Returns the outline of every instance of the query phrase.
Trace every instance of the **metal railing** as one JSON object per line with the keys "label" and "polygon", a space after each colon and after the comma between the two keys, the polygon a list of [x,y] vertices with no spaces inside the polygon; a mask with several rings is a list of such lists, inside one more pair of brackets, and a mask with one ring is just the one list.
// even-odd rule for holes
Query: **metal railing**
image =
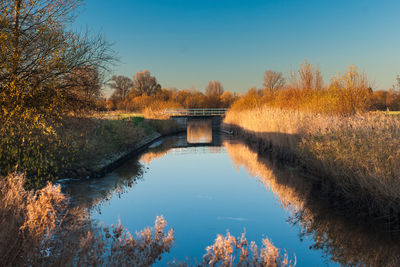
{"label": "metal railing", "polygon": [[224,116],[229,109],[227,108],[206,108],[202,109],[200,108],[193,108],[191,109],[167,109],[162,112],[166,115],[173,116]]}

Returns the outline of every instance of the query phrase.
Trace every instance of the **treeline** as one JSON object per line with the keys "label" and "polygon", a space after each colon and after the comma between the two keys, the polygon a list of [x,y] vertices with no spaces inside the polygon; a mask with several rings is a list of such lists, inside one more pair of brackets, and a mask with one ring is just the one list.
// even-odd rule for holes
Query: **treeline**
{"label": "treeline", "polygon": [[373,91],[372,87],[364,73],[360,73],[355,66],[351,66],[343,73],[339,73],[335,76],[331,78],[330,83],[324,84],[320,70],[314,67],[307,61],[300,66],[297,71],[291,71],[286,79],[281,72],[269,70],[265,72],[264,81],[264,89],[259,89],[255,88],[251,89],[244,94],[233,104],[232,108],[238,110],[246,110],[267,105],[274,108],[281,108],[299,110],[307,112],[337,115],[349,115],[368,111],[383,110],[400,110],[400,78],[397,76],[397,84],[391,89],[387,91]]}
{"label": "treeline", "polygon": [[383,110],[400,110],[400,76],[396,80],[396,85],[387,91],[374,91],[365,74],[359,72],[355,66],[351,66],[343,73],[339,73],[331,79],[328,84],[324,84],[320,69],[313,66],[306,60],[297,71],[291,71],[286,78],[282,73],[271,70],[266,70],[262,89],[252,88],[242,95],[225,91],[220,82],[211,80],[205,89],[205,93],[192,89],[177,90],[176,88],[164,89],[148,71],[139,72],[131,79],[124,76],[113,76],[110,86],[114,91],[111,97],[106,100],[104,109],[113,110],[138,111],[146,113],[152,113],[161,111],[167,108],[207,108],[232,107],[236,109],[251,109],[255,107],[266,105],[273,107],[294,109],[316,113],[346,115],[368,111]]}
{"label": "treeline", "polygon": [[167,108],[209,108],[228,107],[239,97],[228,91],[224,91],[222,84],[218,81],[210,81],[205,89],[205,94],[195,89],[179,90],[175,88],[166,89],[161,87],[154,76],[147,70],[134,74],[133,79],[123,76],[113,76],[110,86],[114,91],[111,97],[107,100],[106,105],[107,109],[112,110],[142,111],[149,110],[157,111]]}

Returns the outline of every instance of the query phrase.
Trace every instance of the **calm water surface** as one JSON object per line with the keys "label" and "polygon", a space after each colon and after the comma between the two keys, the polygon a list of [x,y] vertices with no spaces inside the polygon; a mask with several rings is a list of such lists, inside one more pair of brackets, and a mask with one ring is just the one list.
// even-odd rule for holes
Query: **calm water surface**
{"label": "calm water surface", "polygon": [[[348,223],[337,217],[331,218],[318,206],[309,205],[307,184],[295,182],[293,174],[277,168],[269,161],[261,158],[247,146],[234,140],[225,140],[221,137],[200,136],[201,146],[196,143],[192,132],[189,137],[185,135],[170,138],[155,144],[145,153],[138,158],[134,158],[102,179],[67,184],[67,190],[78,204],[91,207],[93,218],[108,225],[115,224],[119,221],[132,233],[154,224],[155,217],[162,214],[175,232],[175,244],[169,254],[165,254],[157,265],[163,266],[177,258],[184,261],[186,257],[201,260],[207,246],[213,244],[217,234],[225,234],[228,229],[233,236],[239,236],[244,230],[248,240],[256,241],[260,247],[262,238],[268,237],[277,248],[285,249],[291,255],[295,254],[297,258],[297,266],[339,266],[331,258],[343,264],[360,260],[358,254],[363,253],[363,242],[371,242],[375,237],[360,237],[364,231],[346,227]],[[357,244],[343,245],[347,238],[355,239],[353,234],[357,234]],[[367,251],[364,256],[368,258],[371,251]],[[317,249],[310,248],[317,245]]]}

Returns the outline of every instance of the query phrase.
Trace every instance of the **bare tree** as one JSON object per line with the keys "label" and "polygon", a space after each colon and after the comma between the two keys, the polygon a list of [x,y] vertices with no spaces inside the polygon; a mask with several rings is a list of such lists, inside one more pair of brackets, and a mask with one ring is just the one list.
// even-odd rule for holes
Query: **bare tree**
{"label": "bare tree", "polygon": [[35,177],[37,186],[45,179],[55,178],[59,168],[66,166],[73,148],[67,144],[61,135],[55,132],[60,131],[62,119],[68,110],[75,110],[88,107],[87,101],[82,101],[76,96],[77,80],[71,78],[83,72],[89,76],[79,81],[78,87],[84,84],[85,94],[90,95],[97,94],[99,87],[91,88],[85,85],[96,81],[107,69],[114,56],[109,44],[100,36],[91,37],[88,33],[81,34],[71,31],[71,25],[76,15],[75,11],[81,4],[81,0],[0,0],[0,138],[0,176],[8,173],[16,166],[30,177]]}
{"label": "bare tree", "polygon": [[140,94],[153,95],[157,93],[157,92],[161,90],[161,85],[159,84],[154,76],[151,76],[150,72],[148,70],[144,70],[146,71],[137,72],[133,78],[133,89],[139,93]]}
{"label": "bare tree", "polygon": [[113,97],[121,101],[124,101],[127,97],[129,93],[133,86],[133,83],[131,79],[127,77],[123,76],[113,76],[112,79],[112,81],[110,85],[111,88],[114,89]]}
{"label": "bare tree", "polygon": [[397,75],[396,78],[396,82],[394,86],[393,84],[393,89],[399,91],[400,91],[400,75]]}
{"label": "bare tree", "polygon": [[285,79],[282,74],[283,73],[270,70],[268,70],[265,72],[264,79],[264,83],[263,81],[264,88],[268,89],[272,91],[278,90],[283,88],[285,84]]}
{"label": "bare tree", "polygon": [[319,68],[320,67],[317,67],[314,72],[314,86],[313,84],[314,89],[319,90],[321,90],[324,86],[324,84],[321,72]]}
{"label": "bare tree", "polygon": [[301,65],[298,71],[300,77],[301,87],[303,89],[312,89],[313,87],[314,74],[312,68],[311,64],[306,60],[305,63],[301,64]]}
{"label": "bare tree", "polygon": [[102,92],[102,78],[97,68],[90,66],[81,66],[83,67],[78,67],[72,70],[69,76],[69,80],[68,82],[73,89],[73,90],[77,95],[82,97],[88,100],[94,100],[100,97]]}
{"label": "bare tree", "polygon": [[324,85],[322,76],[319,67],[313,68],[313,67],[306,59],[305,62],[301,64],[301,65],[297,72],[296,72],[292,70],[289,72],[289,85],[291,88],[300,89],[314,90],[318,90],[322,89]]}
{"label": "bare tree", "polygon": [[[114,55],[107,42],[100,36],[91,37],[87,34],[78,34],[69,30],[69,26],[75,18],[75,11],[81,4],[81,0],[39,0],[35,1],[23,0],[0,0],[0,10],[2,10],[0,17],[0,86],[6,94],[16,95],[9,90],[12,83],[19,92],[19,96],[25,98],[23,102],[28,103],[30,107],[35,106],[44,111],[56,110],[55,107],[62,107],[61,103],[67,103],[63,101],[55,101],[55,97],[67,99],[68,94],[74,90],[75,83],[70,78],[72,72],[90,67],[97,70],[99,75],[103,74],[110,62],[114,60]],[[54,101],[59,103],[49,110],[41,107],[53,105]]]}
{"label": "bare tree", "polygon": [[224,92],[224,90],[222,84],[218,81],[209,81],[208,85],[206,87],[206,95],[209,96],[221,96]]}

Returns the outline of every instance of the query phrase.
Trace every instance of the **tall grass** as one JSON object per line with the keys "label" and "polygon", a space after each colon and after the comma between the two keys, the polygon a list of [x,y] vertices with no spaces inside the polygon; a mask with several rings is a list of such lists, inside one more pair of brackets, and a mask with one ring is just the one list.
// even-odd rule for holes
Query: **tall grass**
{"label": "tall grass", "polygon": [[153,229],[147,228],[133,236],[122,226],[102,227],[93,225],[89,219],[87,211],[83,209],[71,209],[68,204],[69,199],[61,193],[60,187],[50,184],[36,192],[24,190],[25,178],[21,175],[13,173],[0,181],[0,260],[2,266],[104,266],[149,266],[158,260],[164,252],[168,252],[174,242],[173,231],[165,232],[166,222],[162,216],[157,218]]}
{"label": "tall grass", "polygon": [[380,208],[384,208],[386,204],[388,210],[393,207],[397,210],[400,206],[400,193],[397,189],[400,185],[400,142],[396,141],[400,138],[400,119],[395,117],[377,113],[360,115],[347,118],[343,118],[323,131],[319,131],[311,134],[304,135],[299,147],[300,155],[302,160],[314,174],[333,178],[335,183],[342,189],[346,197],[362,196],[368,200],[372,195],[373,199],[381,203]]}
{"label": "tall grass", "polygon": [[400,193],[397,189],[400,185],[400,145],[398,141],[400,137],[400,119],[394,116],[388,116],[382,113],[367,113],[350,116],[342,116],[324,115],[294,110],[277,109],[265,106],[243,111],[231,110],[226,117],[224,122],[241,127],[249,135],[266,143],[271,143],[274,149],[288,151],[296,156],[298,161],[323,183],[331,183],[335,185],[339,195],[350,199],[356,203],[360,200],[369,203],[371,215],[377,211],[387,213],[390,209],[399,211],[400,203]]}
{"label": "tall grass", "polygon": [[288,255],[285,251],[282,255],[280,250],[274,246],[268,238],[264,238],[262,241],[263,246],[259,248],[258,247],[255,242],[248,242],[243,232],[240,237],[236,238],[227,232],[226,236],[218,235],[213,245],[207,247],[206,249],[207,253],[203,257],[203,261],[202,266],[222,266],[226,267],[237,266],[253,266],[258,267],[265,266],[269,267],[282,266],[296,266],[296,258],[294,261],[290,260]]}

